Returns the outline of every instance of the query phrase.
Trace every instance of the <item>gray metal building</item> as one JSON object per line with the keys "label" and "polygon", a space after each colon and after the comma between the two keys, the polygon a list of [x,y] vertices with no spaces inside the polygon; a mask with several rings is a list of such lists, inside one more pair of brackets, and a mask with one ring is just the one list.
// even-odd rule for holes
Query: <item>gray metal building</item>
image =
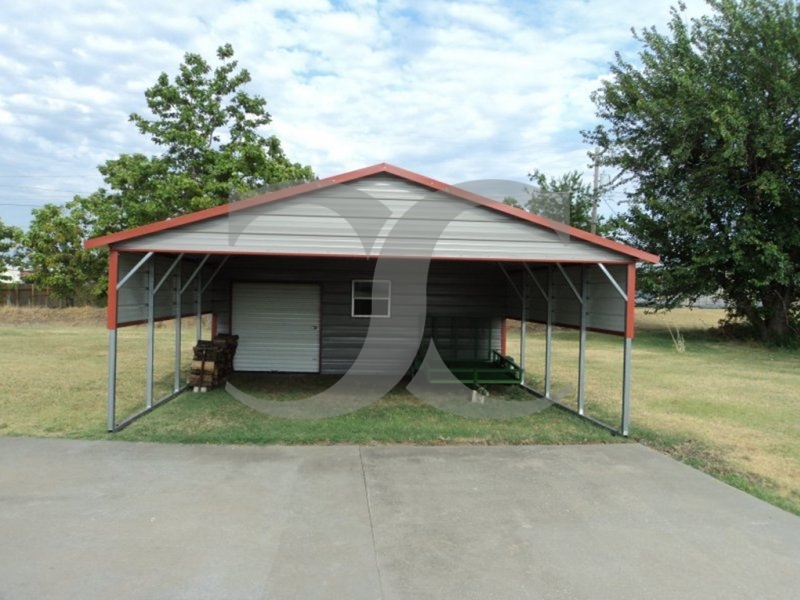
{"label": "gray metal building", "polygon": [[[235,367],[239,371],[346,373],[357,361],[371,324],[379,320],[386,347],[401,347],[409,329],[419,325],[419,298],[425,301],[423,340],[433,339],[444,360],[479,356],[491,349],[505,354],[505,319],[516,319],[525,322],[545,323],[547,340],[543,395],[550,396],[550,342],[553,326],[573,327],[581,332],[577,412],[584,416],[585,333],[592,330],[622,337],[623,399],[619,431],[627,435],[630,403],[630,369],[636,262],[657,262],[656,256],[505,205],[469,191],[469,186],[454,187],[385,163],[87,241],[86,248],[109,247],[109,430],[116,430],[131,420],[116,422],[116,329],[135,323],[149,324],[147,380],[143,410],[130,418],[138,417],[183,391],[179,316],[213,314],[215,332],[240,335]],[[153,323],[176,318],[174,391],[162,399],[153,398]],[[385,353],[358,361],[362,372],[382,373],[390,356]],[[525,346],[521,343],[520,352],[523,366]]]}

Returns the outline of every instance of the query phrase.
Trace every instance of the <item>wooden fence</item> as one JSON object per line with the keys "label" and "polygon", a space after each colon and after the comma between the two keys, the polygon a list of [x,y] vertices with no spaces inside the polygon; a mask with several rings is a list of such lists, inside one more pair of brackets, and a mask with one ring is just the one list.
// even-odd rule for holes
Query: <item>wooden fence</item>
{"label": "wooden fence", "polygon": [[62,298],[57,298],[53,296],[48,288],[38,287],[33,284],[0,284],[0,305],[15,306],[45,307],[54,308],[62,308],[69,305],[68,301]]}

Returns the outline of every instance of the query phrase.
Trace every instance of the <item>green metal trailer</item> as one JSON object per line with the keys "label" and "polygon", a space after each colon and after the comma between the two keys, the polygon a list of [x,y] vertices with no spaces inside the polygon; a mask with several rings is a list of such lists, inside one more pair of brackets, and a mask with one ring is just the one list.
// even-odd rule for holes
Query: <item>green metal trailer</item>
{"label": "green metal trailer", "polygon": [[445,368],[433,368],[424,364],[422,356],[416,359],[414,365],[414,372],[421,371],[429,383],[436,384],[452,383],[453,378],[466,385],[512,385],[521,383],[524,371],[514,360],[493,350],[491,356],[488,360],[445,360]]}

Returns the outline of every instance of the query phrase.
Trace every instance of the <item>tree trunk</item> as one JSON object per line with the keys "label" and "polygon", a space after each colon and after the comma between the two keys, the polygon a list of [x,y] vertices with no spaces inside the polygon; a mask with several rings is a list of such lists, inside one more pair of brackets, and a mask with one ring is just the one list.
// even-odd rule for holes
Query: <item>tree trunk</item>
{"label": "tree trunk", "polygon": [[789,309],[791,301],[786,290],[779,291],[775,289],[764,292],[762,312],[764,316],[765,330],[763,334],[764,341],[780,343],[787,341],[790,335],[790,311]]}
{"label": "tree trunk", "polygon": [[788,340],[790,330],[787,315],[784,311],[784,315],[776,314],[771,314],[767,321],[767,332],[768,341],[780,342]]}
{"label": "tree trunk", "polygon": [[765,341],[768,339],[768,330],[766,322],[763,318],[762,311],[750,303],[741,303],[737,305],[737,311],[746,318],[749,323],[757,332],[760,338]]}

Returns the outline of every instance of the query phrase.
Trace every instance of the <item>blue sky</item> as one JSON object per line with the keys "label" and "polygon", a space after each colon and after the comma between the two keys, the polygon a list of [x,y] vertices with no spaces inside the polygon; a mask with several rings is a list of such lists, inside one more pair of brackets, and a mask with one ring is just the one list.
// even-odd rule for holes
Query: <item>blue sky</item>
{"label": "blue sky", "polygon": [[[104,2],[81,0],[40,1],[6,0],[0,21],[0,217],[7,223],[26,226],[33,207],[90,193],[102,184],[96,166],[125,152],[158,152],[126,119],[131,112],[148,113],[143,94],[163,70],[173,75],[187,50],[212,59],[219,44],[232,43],[239,61],[254,77],[248,91],[266,97],[273,122],[264,132],[279,136],[290,159],[309,165],[322,177],[384,161],[451,183],[481,179],[523,180],[534,167],[556,175],[577,168],[589,176],[587,151],[579,132],[597,124],[589,94],[599,86],[617,49],[633,60],[638,47],[629,30],[654,25],[665,32],[672,0],[546,0],[526,1],[474,0],[264,0],[169,2],[148,0]],[[706,9],[703,0],[687,0],[690,16]]]}

